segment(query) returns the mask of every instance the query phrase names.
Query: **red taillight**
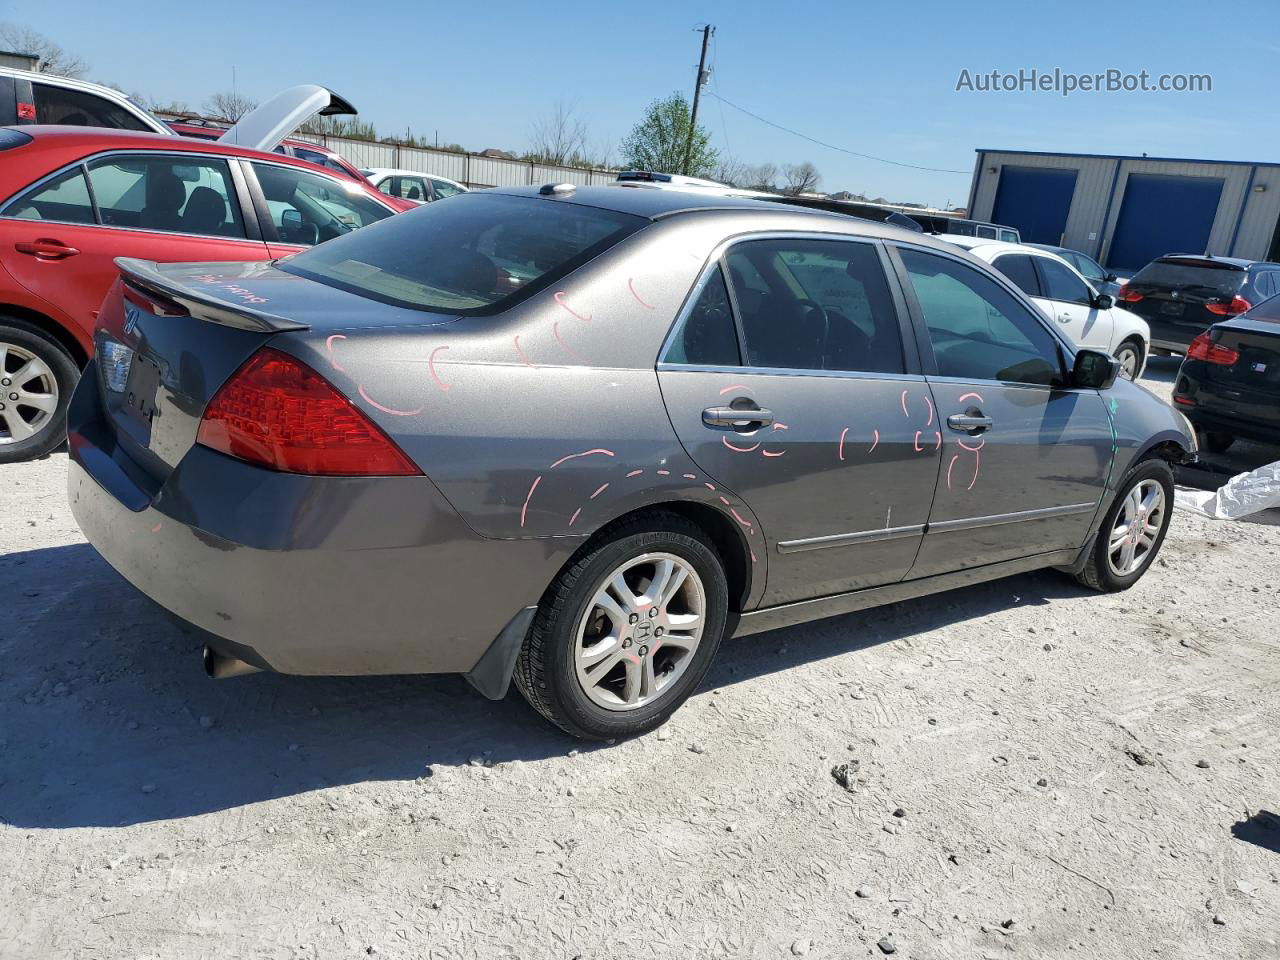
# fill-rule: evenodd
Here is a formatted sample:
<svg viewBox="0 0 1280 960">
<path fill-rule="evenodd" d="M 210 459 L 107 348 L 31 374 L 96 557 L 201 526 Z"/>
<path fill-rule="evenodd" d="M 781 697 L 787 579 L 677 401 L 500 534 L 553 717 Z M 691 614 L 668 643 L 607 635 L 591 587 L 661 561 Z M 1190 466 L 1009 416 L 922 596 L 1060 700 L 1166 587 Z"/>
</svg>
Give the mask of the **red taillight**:
<svg viewBox="0 0 1280 960">
<path fill-rule="evenodd" d="M 198 431 L 197 442 L 214 450 L 279 471 L 302 474 L 346 476 L 402 476 L 422 473 L 370 419 L 347 400 L 325 379 L 291 355 L 265 347 L 249 359 L 218 391 L 206 409 Z"/>
<path fill-rule="evenodd" d="M 1173 398 L 1174 403 L 1181 405 L 1192 406 L 1196 405 L 1195 401 L 1189 397 L 1178 395 L 1174 395 Z"/>
<path fill-rule="evenodd" d="M 1132 303 L 1143 300 L 1143 295 L 1132 290 L 1128 284 L 1123 284 L 1117 294 L 1116 299 L 1121 302 Z"/>
<path fill-rule="evenodd" d="M 1227 303 L 1210 303 L 1205 305 L 1206 309 L 1213 314 L 1221 316 L 1231 316 L 1246 312 L 1252 308 L 1252 303 L 1237 294 Z"/>
<path fill-rule="evenodd" d="M 1229 366 L 1234 365 L 1239 359 L 1239 352 L 1211 341 L 1207 332 L 1203 333 L 1194 339 L 1186 354 L 1186 358 L 1201 360 L 1210 364 Z"/>
</svg>

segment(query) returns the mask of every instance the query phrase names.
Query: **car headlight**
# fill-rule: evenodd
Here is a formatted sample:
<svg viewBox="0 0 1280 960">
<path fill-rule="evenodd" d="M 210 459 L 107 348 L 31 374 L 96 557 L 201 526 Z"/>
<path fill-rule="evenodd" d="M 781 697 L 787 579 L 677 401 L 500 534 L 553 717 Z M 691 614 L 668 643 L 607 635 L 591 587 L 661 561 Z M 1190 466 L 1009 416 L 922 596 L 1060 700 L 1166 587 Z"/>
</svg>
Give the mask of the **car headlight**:
<svg viewBox="0 0 1280 960">
<path fill-rule="evenodd" d="M 100 364 L 104 383 L 109 392 L 122 393 L 126 387 L 133 357 L 132 349 L 121 343 L 111 340 L 104 340 L 99 347 Z"/>
</svg>

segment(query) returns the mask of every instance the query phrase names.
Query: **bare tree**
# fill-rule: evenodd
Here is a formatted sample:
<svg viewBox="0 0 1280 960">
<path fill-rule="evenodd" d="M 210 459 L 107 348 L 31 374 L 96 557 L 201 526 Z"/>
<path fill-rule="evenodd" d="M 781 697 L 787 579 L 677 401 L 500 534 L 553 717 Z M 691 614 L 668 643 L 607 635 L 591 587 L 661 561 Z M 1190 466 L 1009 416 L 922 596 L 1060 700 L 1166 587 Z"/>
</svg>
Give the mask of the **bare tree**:
<svg viewBox="0 0 1280 960">
<path fill-rule="evenodd" d="M 548 164 L 563 165 L 572 161 L 585 161 L 588 151 L 586 122 L 576 116 L 574 106 L 558 99 L 549 110 L 534 120 L 530 130 L 531 147 L 525 158 Z"/>
<path fill-rule="evenodd" d="M 75 78 L 82 77 L 89 68 L 87 61 L 75 54 L 68 52 L 48 37 L 27 27 L 6 21 L 0 23 L 0 48 L 8 51 L 34 55 L 39 58 L 38 69 L 41 72 Z"/>
<path fill-rule="evenodd" d="M 747 169 L 744 175 L 744 182 L 740 185 L 745 188 L 769 192 L 777 192 L 778 169 L 775 164 L 766 162 Z"/>
<path fill-rule="evenodd" d="M 742 161 L 722 153 L 710 174 L 710 178 L 721 183 L 740 188 L 744 188 L 750 177 L 752 168 Z"/>
<path fill-rule="evenodd" d="M 256 101 L 240 93 L 223 91 L 214 94 L 207 99 L 204 104 L 205 109 L 219 118 L 236 122 L 258 105 Z"/>
<path fill-rule="evenodd" d="M 815 190 L 821 179 L 820 175 L 816 167 L 809 161 L 794 165 L 788 165 L 783 168 L 786 179 L 786 184 L 783 192 L 789 195 L 795 196 Z"/>
</svg>

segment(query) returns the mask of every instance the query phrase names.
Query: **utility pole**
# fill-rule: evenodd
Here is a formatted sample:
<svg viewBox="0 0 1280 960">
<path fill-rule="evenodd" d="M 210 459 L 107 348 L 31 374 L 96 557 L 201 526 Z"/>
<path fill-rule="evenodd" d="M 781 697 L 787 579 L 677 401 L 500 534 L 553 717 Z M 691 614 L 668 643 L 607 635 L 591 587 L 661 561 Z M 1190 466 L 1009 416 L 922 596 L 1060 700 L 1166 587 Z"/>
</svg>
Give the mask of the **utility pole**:
<svg viewBox="0 0 1280 960">
<path fill-rule="evenodd" d="M 707 80 L 706 62 L 708 45 L 715 28 L 709 24 L 705 24 L 702 28 L 702 39 L 701 52 L 692 104 L 690 123 L 682 169 L 682 173 L 687 176 L 690 168 L 693 138 L 695 133 L 701 89 Z"/>
</svg>

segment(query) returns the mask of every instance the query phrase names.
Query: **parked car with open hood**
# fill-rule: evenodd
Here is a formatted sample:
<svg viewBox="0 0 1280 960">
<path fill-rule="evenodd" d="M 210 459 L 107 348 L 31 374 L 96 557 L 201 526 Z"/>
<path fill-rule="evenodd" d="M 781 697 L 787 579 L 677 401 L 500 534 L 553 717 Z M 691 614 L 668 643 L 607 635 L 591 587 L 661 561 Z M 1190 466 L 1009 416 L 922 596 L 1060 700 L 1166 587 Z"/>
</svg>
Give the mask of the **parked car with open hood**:
<svg viewBox="0 0 1280 960">
<path fill-rule="evenodd" d="M 1117 294 L 1117 300 L 1127 309 L 1144 318 L 1150 326 L 1152 345 L 1162 350 L 1183 353 L 1198 336 L 1215 323 L 1244 313 L 1263 300 L 1280 292 L 1280 263 L 1204 255 L 1172 254 L 1154 260 L 1136 273 Z"/>
<path fill-rule="evenodd" d="M 1190 342 L 1176 380 L 1172 400 L 1200 432 L 1203 446 L 1212 452 L 1225 452 L 1238 437 L 1266 443 L 1280 443 L 1280 297 L 1275 295 L 1240 315 L 1213 325 Z"/>
<path fill-rule="evenodd" d="M 65 409 L 79 371 L 93 351 L 92 332 L 102 300 L 117 275 L 113 260 L 120 255 L 159 261 L 254 261 L 284 256 L 397 213 L 387 197 L 370 187 L 281 155 L 176 136 L 92 128 L 26 126 L 0 129 L 0 353 L 7 357 L 8 399 L 0 410 L 0 463 L 39 457 L 63 441 Z"/>
<path fill-rule="evenodd" d="M 1149 328 L 1142 318 L 1116 306 L 1111 296 L 1100 293 L 1065 259 L 1047 250 L 1029 245 L 1001 243 L 967 237 L 943 236 L 944 240 L 957 244 L 1002 272 L 1036 303 L 1067 337 L 1079 345 L 1110 353 L 1120 361 L 1124 378 L 1135 379 L 1141 374 L 1150 352 Z"/>
<path fill-rule="evenodd" d="M 1113 357 L 1075 346 L 1006 277 L 954 246 L 892 226 L 739 198 L 559 185 L 471 192 L 414 210 L 272 264 L 167 266 L 127 259 L 98 319 L 97 356 L 76 392 L 69 419 L 71 507 L 87 538 L 127 579 L 208 637 L 207 668 L 215 677 L 266 669 L 303 674 L 459 672 L 488 697 L 503 697 L 511 677 L 536 709 L 572 735 L 608 739 L 657 727 L 698 687 L 724 635 L 761 631 L 1034 569 L 1059 566 L 1098 590 L 1127 589 L 1150 567 L 1171 520 L 1173 463 L 1195 450 L 1189 424 L 1166 404 L 1123 379 Z"/>
</svg>

